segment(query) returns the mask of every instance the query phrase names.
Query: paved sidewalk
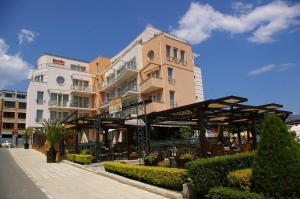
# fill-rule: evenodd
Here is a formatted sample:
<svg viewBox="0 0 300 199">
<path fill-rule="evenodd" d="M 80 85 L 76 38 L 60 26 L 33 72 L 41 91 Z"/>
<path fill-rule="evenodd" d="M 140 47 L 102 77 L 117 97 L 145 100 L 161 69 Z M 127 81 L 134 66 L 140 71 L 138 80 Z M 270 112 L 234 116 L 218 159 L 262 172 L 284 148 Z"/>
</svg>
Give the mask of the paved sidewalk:
<svg viewBox="0 0 300 199">
<path fill-rule="evenodd" d="M 158 199 L 165 197 L 121 183 L 105 177 L 77 168 L 65 163 L 46 163 L 46 157 L 42 154 L 32 149 L 24 150 L 26 149 L 10 149 L 11 154 L 17 163 L 25 172 L 41 189 L 49 198 L 64 199 L 97 199 L 132 199 L 136 198 L 147 199 Z"/>
</svg>

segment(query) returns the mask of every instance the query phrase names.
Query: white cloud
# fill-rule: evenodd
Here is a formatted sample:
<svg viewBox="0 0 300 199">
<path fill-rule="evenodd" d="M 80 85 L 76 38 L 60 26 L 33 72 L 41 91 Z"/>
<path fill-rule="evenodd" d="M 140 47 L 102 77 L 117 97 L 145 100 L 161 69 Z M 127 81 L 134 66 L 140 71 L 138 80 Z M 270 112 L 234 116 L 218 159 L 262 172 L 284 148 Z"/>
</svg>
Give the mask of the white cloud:
<svg viewBox="0 0 300 199">
<path fill-rule="evenodd" d="M 296 64 L 294 63 L 287 63 L 285 64 L 271 64 L 263 66 L 249 72 L 248 75 L 250 76 L 257 75 L 268 72 L 274 71 L 281 72 L 287 70 L 289 68 L 296 66 Z"/>
<path fill-rule="evenodd" d="M 253 4 L 246 4 L 242 2 L 238 1 L 239 2 L 234 2 L 231 7 L 232 7 L 233 10 L 240 13 L 246 13 L 250 12 L 253 7 Z"/>
<path fill-rule="evenodd" d="M 253 35 L 247 39 L 252 42 L 261 43 L 271 42 L 275 40 L 271 37 L 276 33 L 297 25 L 300 23 L 299 16 L 300 18 L 300 3 L 296 3 L 291 5 L 286 2 L 278 0 L 265 5 L 258 6 L 254 8 L 250 9 L 250 5 L 248 5 L 249 9 L 248 13 L 241 13 L 233 15 L 229 14 L 224 14 L 216 10 L 211 5 L 192 2 L 190 7 L 183 17 L 178 21 L 178 27 L 171 31 L 174 35 L 188 40 L 193 44 L 197 44 L 202 42 L 210 37 L 214 31 L 219 31 L 226 32 L 233 34 L 251 33 Z"/>
<path fill-rule="evenodd" d="M 30 77 L 32 72 L 32 66 L 22 59 L 18 54 L 14 55 L 9 55 L 8 56 L 7 51 L 9 47 L 5 42 L 4 39 L 0 38 L 0 89 L 3 89 L 5 86 L 14 84 L 19 82 Z"/>
<path fill-rule="evenodd" d="M 27 43 L 33 42 L 35 38 L 38 34 L 30 30 L 26 29 L 21 29 L 19 33 L 18 32 L 18 36 L 19 44 L 22 44 L 24 42 L 29 42 Z"/>
</svg>

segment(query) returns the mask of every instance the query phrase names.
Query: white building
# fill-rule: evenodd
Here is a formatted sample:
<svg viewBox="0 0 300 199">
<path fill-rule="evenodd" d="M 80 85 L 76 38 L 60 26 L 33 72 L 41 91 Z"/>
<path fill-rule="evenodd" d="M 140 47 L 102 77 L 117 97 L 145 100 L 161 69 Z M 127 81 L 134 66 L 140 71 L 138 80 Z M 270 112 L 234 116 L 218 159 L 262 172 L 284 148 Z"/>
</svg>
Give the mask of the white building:
<svg viewBox="0 0 300 199">
<path fill-rule="evenodd" d="M 50 54 L 45 54 L 39 58 L 37 62 L 37 67 L 33 74 L 28 87 L 27 108 L 26 127 L 41 127 L 43 119 L 61 120 L 63 119 L 76 110 L 77 110 L 80 115 L 85 116 L 92 115 L 95 109 L 93 106 L 93 96 L 95 93 L 92 87 L 92 79 L 93 75 L 89 73 L 89 63 L 82 61 L 65 57 L 58 56 Z"/>
</svg>

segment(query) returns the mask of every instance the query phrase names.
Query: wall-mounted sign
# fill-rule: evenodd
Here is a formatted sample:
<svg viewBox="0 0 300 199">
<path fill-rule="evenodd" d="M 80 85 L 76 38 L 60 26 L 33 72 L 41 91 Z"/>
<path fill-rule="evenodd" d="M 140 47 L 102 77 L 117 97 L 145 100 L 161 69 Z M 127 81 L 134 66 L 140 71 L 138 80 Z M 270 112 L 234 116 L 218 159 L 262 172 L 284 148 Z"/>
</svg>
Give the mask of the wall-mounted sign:
<svg viewBox="0 0 300 199">
<path fill-rule="evenodd" d="M 116 98 L 118 99 L 111 100 L 109 103 L 109 114 L 110 114 L 122 111 L 122 102 L 121 98 Z"/>
<path fill-rule="evenodd" d="M 62 60 L 56 59 L 53 59 L 53 64 L 63 65 L 66 63 Z"/>
</svg>

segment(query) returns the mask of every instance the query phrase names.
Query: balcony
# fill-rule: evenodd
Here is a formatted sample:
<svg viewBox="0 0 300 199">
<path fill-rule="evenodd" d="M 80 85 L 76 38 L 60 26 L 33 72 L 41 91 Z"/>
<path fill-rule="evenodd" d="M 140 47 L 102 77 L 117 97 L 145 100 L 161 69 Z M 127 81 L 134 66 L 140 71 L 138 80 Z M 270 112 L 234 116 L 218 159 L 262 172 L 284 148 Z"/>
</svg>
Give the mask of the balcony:
<svg viewBox="0 0 300 199">
<path fill-rule="evenodd" d="M 165 104 L 161 101 L 162 102 L 154 102 L 154 101 L 151 103 L 146 105 L 146 111 L 147 115 L 148 113 L 161 111 L 166 109 L 166 108 Z"/>
<path fill-rule="evenodd" d="M 72 93 L 84 94 L 88 94 L 90 95 L 95 94 L 95 93 L 89 85 L 89 87 L 83 86 L 76 86 L 72 85 L 70 88 Z"/>
<path fill-rule="evenodd" d="M 59 103 L 56 101 L 49 101 L 49 108 L 52 109 L 57 109 L 72 110 L 76 109 L 83 110 L 94 110 L 94 108 L 89 104 L 81 104 L 73 102 L 69 102 Z"/>
<path fill-rule="evenodd" d="M 160 78 L 155 77 L 151 77 L 149 78 L 140 85 L 140 89 L 141 93 L 145 94 L 150 93 L 163 88 L 163 83 L 161 78 L 159 77 Z"/>
<path fill-rule="evenodd" d="M 100 90 L 104 92 L 108 91 L 109 88 L 113 87 L 120 86 L 122 82 L 123 82 L 134 77 L 135 75 L 136 77 L 138 72 L 135 65 L 127 65 L 120 69 L 116 76 L 108 81 L 104 82 L 101 87 Z"/>
</svg>

